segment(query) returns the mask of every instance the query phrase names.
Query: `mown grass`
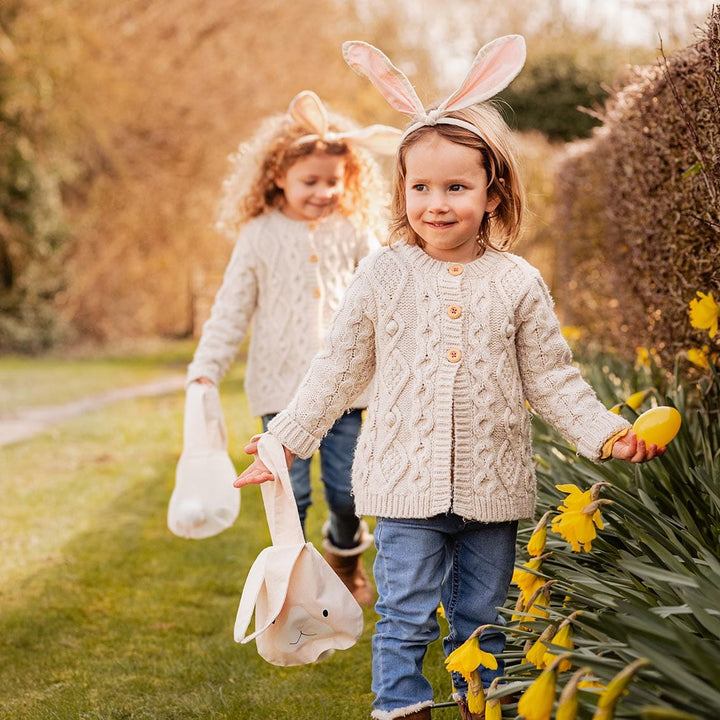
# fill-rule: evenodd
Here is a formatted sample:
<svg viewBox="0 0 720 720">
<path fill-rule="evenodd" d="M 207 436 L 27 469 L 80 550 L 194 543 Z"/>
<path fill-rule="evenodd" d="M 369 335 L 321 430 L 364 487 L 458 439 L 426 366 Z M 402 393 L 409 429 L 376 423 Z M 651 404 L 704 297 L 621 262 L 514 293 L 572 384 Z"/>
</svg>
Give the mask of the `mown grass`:
<svg viewBox="0 0 720 720">
<path fill-rule="evenodd" d="M 0 415 L 11 412 L 22 407 L 63 403 L 91 394 L 150 381 L 165 375 L 184 372 L 192 347 L 190 341 L 147 345 L 143 348 L 133 347 L 131 357 L 126 357 L 127 349 L 118 348 L 113 351 L 86 353 L 79 357 L 59 354 L 37 357 L 8 355 L 0 357 Z"/>
<path fill-rule="evenodd" d="M 0 523 L 0 713 L 2 720 L 230 719 L 293 720 L 336 718 L 351 720 L 369 717 L 372 698 L 370 690 L 370 643 L 375 617 L 373 610 L 365 610 L 365 632 L 356 646 L 316 665 L 278 669 L 258 657 L 254 643 L 237 645 L 231 634 L 244 579 L 255 557 L 270 541 L 259 488 L 243 489 L 240 515 L 234 526 L 216 537 L 194 542 L 177 538 L 166 527 L 166 513 L 181 445 L 183 393 L 165 396 L 122 402 L 58 425 L 34 439 L 0 448 L 0 489 L 4 503 Z M 249 416 L 242 387 L 243 365 L 239 362 L 220 388 L 236 467 L 240 471 L 248 461 L 240 449 L 244 440 L 258 428 Z M 118 360 L 102 365 L 111 384 L 134 373 L 155 372 L 157 356 L 124 363 Z M 438 642 L 430 648 L 427 665 L 439 701 L 446 700 L 451 689 Z M 325 510 L 316 474 L 315 500 L 308 522 L 308 535 L 318 547 Z M 63 372 L 98 387 L 86 360 L 64 360 Z M 16 382 L 32 381 L 47 361 L 26 359 L 12 371 Z M 456 718 L 456 710 L 439 708 L 433 715 L 440 720 Z"/>
</svg>

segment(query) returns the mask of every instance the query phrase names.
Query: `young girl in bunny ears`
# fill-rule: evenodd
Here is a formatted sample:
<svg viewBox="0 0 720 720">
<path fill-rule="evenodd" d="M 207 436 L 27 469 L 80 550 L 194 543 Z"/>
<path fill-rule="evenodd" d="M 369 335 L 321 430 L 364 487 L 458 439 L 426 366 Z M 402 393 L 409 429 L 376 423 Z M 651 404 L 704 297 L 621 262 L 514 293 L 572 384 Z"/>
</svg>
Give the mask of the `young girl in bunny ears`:
<svg viewBox="0 0 720 720">
<path fill-rule="evenodd" d="M 373 641 L 374 719 L 429 719 L 434 690 L 421 673 L 427 646 L 440 635 L 435 610 L 442 601 L 450 630 L 443 642 L 446 655 L 462 645 L 480 625 L 503 625 L 497 609 L 503 605 L 513 572 L 517 523 L 534 515 L 535 491 L 528 402 L 586 456 L 598 461 L 611 456 L 637 462 L 650 459 L 664 450 L 637 440 L 624 419 L 606 410 L 572 364 L 547 288 L 536 269 L 508 251 L 519 232 L 523 209 L 523 195 L 505 121 L 487 100 L 505 87 L 521 69 L 525 56 L 524 38 L 516 35 L 498 39 L 481 49 L 461 88 L 433 110 L 424 109 L 408 79 L 376 48 L 358 41 L 344 44 L 345 59 L 358 72 L 368 77 L 395 108 L 413 118 L 402 139 L 396 156 L 391 223 L 395 242 L 363 261 L 346 294 L 326 341 L 291 403 L 268 427 L 284 445 L 288 458 L 311 454 L 346 402 L 375 378 L 353 468 L 353 487 L 358 513 L 377 515 L 375 572 L 378 620 Z M 484 715 L 468 705 L 468 683 L 453 672 L 454 696 L 465 720 Z M 480 635 L 481 649 L 496 656 L 504 650 L 504 634 L 491 627 Z M 236 480 L 236 486 L 273 479 L 258 459 Z M 504 673 L 500 658 L 496 668 L 478 666 L 484 688 Z M 254 439 L 246 451 L 257 452 Z"/>
<path fill-rule="evenodd" d="M 266 119 L 250 142 L 241 146 L 225 181 L 217 228 L 236 244 L 187 375 L 187 381 L 218 385 L 253 323 L 245 384 L 252 415 L 260 416 L 264 426 L 289 402 L 320 345 L 326 328 L 359 261 L 375 246 L 383 194 L 378 168 L 365 148 L 393 153 L 401 131 L 380 125 L 355 130 L 347 119 L 328 112 L 316 94 L 305 90 L 291 101 L 288 112 Z M 325 557 L 362 605 L 372 604 L 373 596 L 359 556 L 373 542 L 366 525 L 357 518 L 351 492 L 351 465 L 365 401 L 357 395 L 350 397 L 320 447 L 322 478 L 331 516 L 324 529 Z M 310 459 L 293 464 L 291 480 L 303 528 L 311 500 Z"/>
</svg>

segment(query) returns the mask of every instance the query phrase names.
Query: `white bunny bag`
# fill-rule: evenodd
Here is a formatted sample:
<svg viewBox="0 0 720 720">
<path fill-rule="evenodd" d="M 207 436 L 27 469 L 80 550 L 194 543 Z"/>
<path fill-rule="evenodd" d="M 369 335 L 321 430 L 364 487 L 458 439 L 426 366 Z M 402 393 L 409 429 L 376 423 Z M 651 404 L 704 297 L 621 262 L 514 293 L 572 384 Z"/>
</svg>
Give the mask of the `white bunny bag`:
<svg viewBox="0 0 720 720">
<path fill-rule="evenodd" d="M 175 486 L 169 502 L 167 521 L 169 529 L 176 535 L 186 538 L 200 539 L 218 534 L 233 524 L 238 515 L 240 507 L 240 491 L 232 485 L 237 473 L 227 451 L 227 436 L 218 389 L 201 383 L 190 383 L 186 392 L 183 438 L 183 449 L 177 465 Z"/>
<path fill-rule="evenodd" d="M 250 569 L 243 590 L 235 622 L 234 635 L 235 642 L 245 643 L 256 640 L 258 654 L 270 663 L 281 667 L 311 663 L 326 657 L 336 649 L 346 649 L 355 644 L 363 629 L 363 615 L 360 607 L 344 584 L 310 542 L 305 542 L 289 478 L 284 451 L 280 443 L 271 435 L 263 434 L 258 443 L 258 456 L 274 475 L 275 480 L 260 485 L 273 545 L 262 550 Z M 246 636 L 254 611 L 255 631 Z"/>
</svg>

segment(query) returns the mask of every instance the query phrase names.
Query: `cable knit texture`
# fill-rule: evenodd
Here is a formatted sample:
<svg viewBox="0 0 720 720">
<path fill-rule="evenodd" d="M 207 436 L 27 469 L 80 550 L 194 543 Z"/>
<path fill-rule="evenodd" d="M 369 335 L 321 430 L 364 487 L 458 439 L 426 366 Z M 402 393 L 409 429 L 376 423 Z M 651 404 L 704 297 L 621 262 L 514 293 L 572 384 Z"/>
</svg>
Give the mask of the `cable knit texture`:
<svg viewBox="0 0 720 720">
<path fill-rule="evenodd" d="M 251 412 L 256 416 L 277 412 L 287 406 L 323 341 L 327 327 L 359 262 L 378 243 L 368 234 L 360 231 L 344 216 L 336 214 L 314 225 L 288 218 L 278 211 L 272 211 L 247 222 L 239 235 L 209 318 L 203 326 L 202 335 L 187 375 L 187 383 L 204 376 L 219 384 L 252 325 L 245 385 Z M 364 398 L 348 397 L 348 407 L 365 407 Z"/>
<path fill-rule="evenodd" d="M 535 479 L 531 446 L 530 417 L 526 401 L 585 456 L 599 461 L 603 443 L 629 423 L 606 409 L 572 363 L 570 350 L 562 335 L 550 295 L 538 271 L 518 256 L 487 250 L 481 258 L 465 265 L 436 261 L 418 247 L 400 245 L 380 250 L 361 263 L 329 331 L 325 348 L 316 356 L 292 403 L 269 424 L 269 431 L 301 458 L 312 454 L 348 400 L 364 388 L 377 371 L 354 461 L 353 482 L 357 514 L 391 517 L 427 517 L 451 511 L 467 519 L 495 522 L 532 517 L 535 503 Z"/>
</svg>

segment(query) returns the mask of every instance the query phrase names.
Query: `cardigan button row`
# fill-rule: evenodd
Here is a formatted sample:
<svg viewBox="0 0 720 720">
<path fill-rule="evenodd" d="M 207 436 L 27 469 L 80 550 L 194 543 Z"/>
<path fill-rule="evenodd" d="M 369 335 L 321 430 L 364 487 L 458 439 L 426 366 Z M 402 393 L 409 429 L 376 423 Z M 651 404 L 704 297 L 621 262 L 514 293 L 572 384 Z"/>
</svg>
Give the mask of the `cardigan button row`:
<svg viewBox="0 0 720 720">
<path fill-rule="evenodd" d="M 317 254 L 314 253 L 309 255 L 308 260 L 311 263 L 316 263 L 320 260 L 319 259 Z"/>
<path fill-rule="evenodd" d="M 451 363 L 456 363 L 460 361 L 462 357 L 462 352 L 458 349 L 449 349 L 446 356 L 448 361 Z"/>
<path fill-rule="evenodd" d="M 448 266 L 448 271 L 450 275 L 457 276 L 461 275 L 464 271 L 463 265 L 458 263 L 454 263 Z"/>
</svg>

